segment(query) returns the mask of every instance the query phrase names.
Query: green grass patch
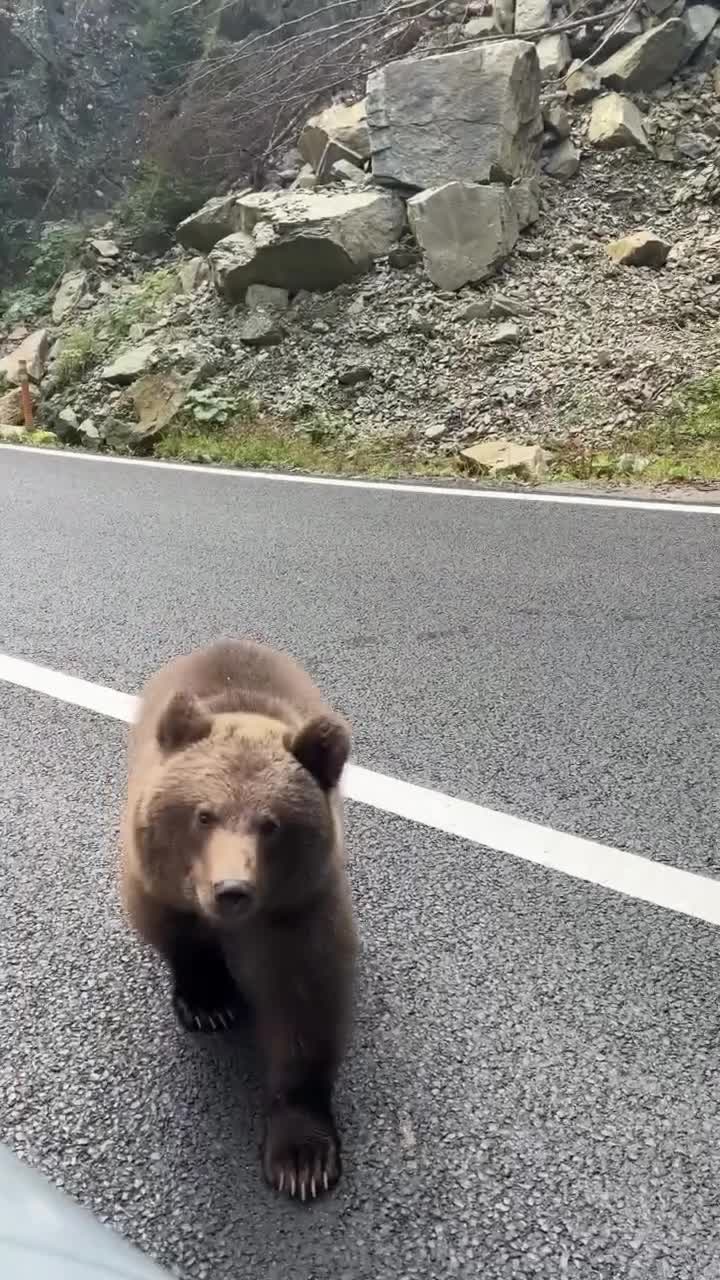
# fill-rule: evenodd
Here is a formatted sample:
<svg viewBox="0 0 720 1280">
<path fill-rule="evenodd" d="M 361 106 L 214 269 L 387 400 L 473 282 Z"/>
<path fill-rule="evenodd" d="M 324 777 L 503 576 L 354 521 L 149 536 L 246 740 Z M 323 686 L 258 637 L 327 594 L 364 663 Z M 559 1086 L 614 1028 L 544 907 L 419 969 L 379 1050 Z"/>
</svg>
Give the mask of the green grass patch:
<svg viewBox="0 0 720 1280">
<path fill-rule="evenodd" d="M 407 437 L 397 437 L 368 440 L 332 439 L 327 436 L 318 441 L 306 430 L 296 430 L 289 426 L 257 422 L 238 432 L 204 433 L 192 430 L 180 430 L 169 435 L 155 446 L 154 455 L 159 458 L 253 469 L 266 469 L 318 473 L 367 475 L 387 478 L 408 475 L 456 475 L 452 460 L 437 458 L 428 459 L 418 456 Z"/>
<path fill-rule="evenodd" d="M 554 479 L 587 481 L 606 480 L 651 484 L 707 483 L 720 482 L 720 372 L 716 372 L 689 385 L 679 393 L 670 409 L 632 432 L 619 433 L 602 449 L 590 449 L 578 440 L 568 440 L 557 445 L 550 473 Z"/>
</svg>

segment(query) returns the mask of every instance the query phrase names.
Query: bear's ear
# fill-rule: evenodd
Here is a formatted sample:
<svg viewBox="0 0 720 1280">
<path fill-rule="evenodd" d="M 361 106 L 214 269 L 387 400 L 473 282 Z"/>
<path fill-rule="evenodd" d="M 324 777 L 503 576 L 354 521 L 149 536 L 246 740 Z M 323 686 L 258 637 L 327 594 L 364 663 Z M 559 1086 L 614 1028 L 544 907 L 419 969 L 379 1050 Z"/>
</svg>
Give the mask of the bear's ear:
<svg viewBox="0 0 720 1280">
<path fill-rule="evenodd" d="M 289 735 L 286 740 L 289 751 L 314 778 L 324 790 L 329 790 L 337 785 L 350 752 L 350 734 L 347 726 L 339 717 L 321 716 L 308 721 L 295 735 Z"/>
<path fill-rule="evenodd" d="M 181 749 L 201 740 L 209 735 L 212 727 L 212 718 L 203 709 L 197 700 L 190 695 L 178 692 L 171 698 L 159 720 L 156 733 L 158 743 L 163 751 L 170 753 Z"/>
</svg>

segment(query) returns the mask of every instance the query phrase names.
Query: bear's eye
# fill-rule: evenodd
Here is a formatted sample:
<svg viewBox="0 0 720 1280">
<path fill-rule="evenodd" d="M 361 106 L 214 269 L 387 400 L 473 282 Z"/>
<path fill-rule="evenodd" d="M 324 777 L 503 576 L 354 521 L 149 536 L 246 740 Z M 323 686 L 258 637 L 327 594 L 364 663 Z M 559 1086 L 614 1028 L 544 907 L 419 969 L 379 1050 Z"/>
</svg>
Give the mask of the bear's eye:
<svg viewBox="0 0 720 1280">
<path fill-rule="evenodd" d="M 271 816 L 267 815 L 259 819 L 258 824 L 258 830 L 261 835 L 265 837 L 270 837 L 278 830 L 279 824 L 277 820 Z"/>
<path fill-rule="evenodd" d="M 206 827 L 213 825 L 216 821 L 216 816 L 209 808 L 200 808 L 197 812 L 197 821 L 199 825 Z"/>
</svg>

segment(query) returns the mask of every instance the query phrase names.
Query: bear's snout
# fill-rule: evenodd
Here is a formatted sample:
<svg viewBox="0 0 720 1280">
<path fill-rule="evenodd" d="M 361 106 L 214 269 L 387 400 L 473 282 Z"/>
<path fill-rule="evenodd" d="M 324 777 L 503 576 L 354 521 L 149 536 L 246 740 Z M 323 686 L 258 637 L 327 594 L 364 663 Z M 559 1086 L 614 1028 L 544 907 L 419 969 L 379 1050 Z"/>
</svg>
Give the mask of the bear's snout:
<svg viewBox="0 0 720 1280">
<path fill-rule="evenodd" d="M 252 908 L 255 895 L 255 886 L 250 881 L 229 879 L 216 882 L 212 886 L 216 911 L 220 915 L 227 918 L 245 914 Z"/>
</svg>

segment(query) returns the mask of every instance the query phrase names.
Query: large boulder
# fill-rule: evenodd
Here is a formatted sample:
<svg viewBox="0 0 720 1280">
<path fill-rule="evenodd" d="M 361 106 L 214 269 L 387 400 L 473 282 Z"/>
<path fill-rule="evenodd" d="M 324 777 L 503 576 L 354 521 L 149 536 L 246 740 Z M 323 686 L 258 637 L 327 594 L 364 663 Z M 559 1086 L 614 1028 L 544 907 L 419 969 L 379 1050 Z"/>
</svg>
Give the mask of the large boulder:
<svg viewBox="0 0 720 1280">
<path fill-rule="evenodd" d="M 112 362 L 102 367 L 101 376 L 107 382 L 119 384 L 128 384 L 133 382 L 149 371 L 157 356 L 157 348 L 155 342 L 148 341 L 122 351 Z"/>
<path fill-rule="evenodd" d="M 552 5 L 551 0 L 516 0 L 515 9 L 515 32 L 519 34 L 523 32 L 541 29 L 550 25 L 552 18 Z"/>
<path fill-rule="evenodd" d="M 11 353 L 0 360 L 0 380 L 4 379 L 9 383 L 16 385 L 20 382 L 20 363 L 25 362 L 30 379 L 39 383 L 45 372 L 49 355 L 49 341 L 47 331 L 43 329 L 34 332 L 25 338 Z"/>
<path fill-rule="evenodd" d="M 710 36 L 720 19 L 720 12 L 714 4 L 700 3 L 692 5 L 685 11 L 684 20 L 686 29 L 685 34 L 684 49 L 685 61 L 693 56 Z"/>
<path fill-rule="evenodd" d="M 688 27 L 682 18 L 673 17 L 632 40 L 595 69 L 602 82 L 610 88 L 623 91 L 649 91 L 657 88 L 671 78 L 687 57 L 686 43 Z"/>
<path fill-rule="evenodd" d="M 395 245 L 405 224 L 404 206 L 398 195 L 378 190 L 344 191 L 247 193 L 236 200 L 242 223 L 241 229 L 218 243 L 209 256 L 213 278 L 217 290 L 230 301 L 241 300 L 250 284 L 265 284 L 294 293 L 301 290 L 327 291 L 365 271 L 374 259 L 385 254 Z"/>
<path fill-rule="evenodd" d="M 368 79 L 367 115 L 372 153 L 372 171 L 376 180 L 424 190 L 455 181 L 469 183 L 510 182 L 534 168 L 542 132 L 539 67 L 535 45 L 517 40 L 503 40 L 452 53 L 396 62 L 372 73 Z"/>
<path fill-rule="evenodd" d="M 413 197 L 408 204 L 410 226 L 423 253 L 425 269 L 435 285 L 443 289 L 456 290 L 468 283 L 485 279 L 511 253 L 519 234 L 518 214 L 510 190 L 502 184 L 481 185 L 453 182 L 436 189 L 425 191 Z"/>
<path fill-rule="evenodd" d="M 240 229 L 242 219 L 237 210 L 237 201 L 243 193 L 231 193 L 227 195 L 210 199 L 197 211 L 183 220 L 176 228 L 176 235 L 180 244 L 187 249 L 208 253 L 218 241 Z"/>
<path fill-rule="evenodd" d="M 335 104 L 308 120 L 298 139 L 298 148 L 304 160 L 317 174 L 328 143 L 333 142 L 353 153 L 363 160 L 370 158 L 370 144 L 366 114 L 366 104 L 364 99 L 352 104 Z"/>
</svg>

